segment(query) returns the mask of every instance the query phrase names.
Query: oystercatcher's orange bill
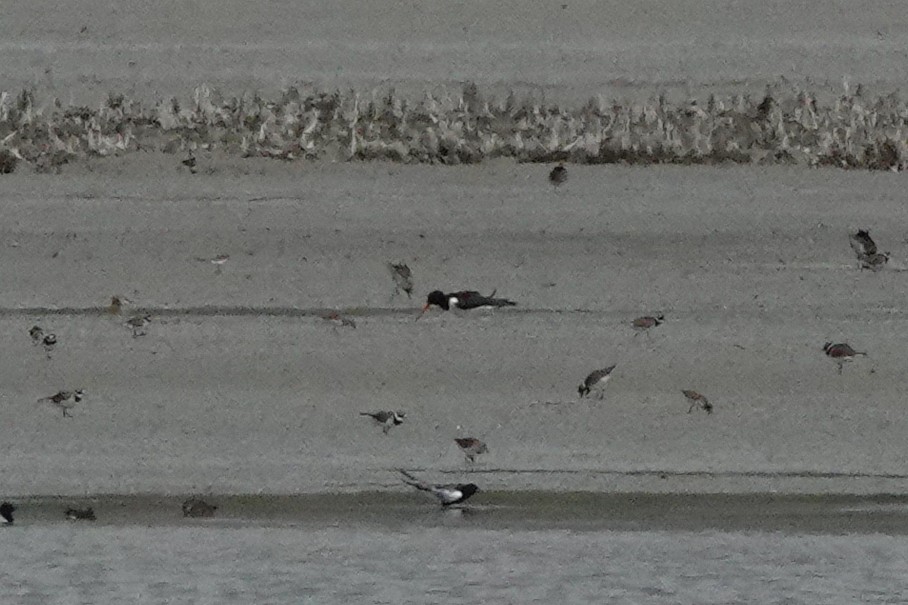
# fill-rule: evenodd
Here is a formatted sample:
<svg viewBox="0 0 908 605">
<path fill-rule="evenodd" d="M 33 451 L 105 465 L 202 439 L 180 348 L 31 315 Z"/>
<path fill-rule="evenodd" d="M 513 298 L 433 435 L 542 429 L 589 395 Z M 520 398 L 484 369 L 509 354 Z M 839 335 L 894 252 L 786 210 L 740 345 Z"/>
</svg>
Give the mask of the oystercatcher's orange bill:
<svg viewBox="0 0 908 605">
<path fill-rule="evenodd" d="M 423 307 L 421 313 L 417 316 L 416 320 L 420 319 L 423 315 L 424 313 L 428 311 L 430 307 L 430 303 L 426 303 Z"/>
</svg>

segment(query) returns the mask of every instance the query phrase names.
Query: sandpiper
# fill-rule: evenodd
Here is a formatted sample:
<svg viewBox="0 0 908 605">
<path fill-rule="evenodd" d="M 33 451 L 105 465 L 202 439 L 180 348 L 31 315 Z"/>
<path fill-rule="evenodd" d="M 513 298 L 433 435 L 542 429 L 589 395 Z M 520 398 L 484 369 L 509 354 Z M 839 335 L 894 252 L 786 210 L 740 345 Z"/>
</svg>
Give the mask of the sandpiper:
<svg viewBox="0 0 908 605">
<path fill-rule="evenodd" d="M 461 310 L 467 310 L 488 307 L 495 308 L 509 306 L 516 306 L 515 302 L 502 298 L 495 298 L 496 291 L 493 291 L 489 296 L 485 296 L 476 291 L 462 291 L 446 294 L 438 290 L 434 290 L 428 295 L 426 303 L 423 308 L 423 314 L 433 305 L 437 306 L 446 311 L 454 307 Z"/>
<path fill-rule="evenodd" d="M 218 507 L 216 505 L 212 505 L 197 497 L 193 496 L 184 501 L 181 506 L 184 517 L 208 517 L 213 516 Z"/>
<path fill-rule="evenodd" d="M 647 332 L 652 328 L 656 327 L 662 324 L 665 319 L 664 314 L 660 314 L 656 316 L 642 316 L 635 319 L 631 322 L 633 327 L 636 331 L 635 336 L 642 332 Z"/>
<path fill-rule="evenodd" d="M 476 456 L 488 452 L 487 445 L 482 441 L 476 438 L 470 437 L 464 438 L 455 438 L 454 440 L 461 449 L 470 463 L 474 462 Z"/>
<path fill-rule="evenodd" d="M 405 263 L 388 263 L 391 274 L 395 284 L 395 294 L 398 294 L 402 291 L 406 293 L 409 299 L 412 297 L 412 292 L 414 287 L 411 270 Z"/>
<path fill-rule="evenodd" d="M 55 347 L 57 343 L 57 336 L 53 333 L 49 333 L 44 335 L 41 342 L 45 351 L 48 355 L 48 358 Z"/>
<path fill-rule="evenodd" d="M 332 323 L 336 329 L 338 326 L 343 327 L 347 327 L 355 329 L 357 325 L 354 319 L 342 315 L 335 311 L 333 311 L 322 316 L 323 319 Z"/>
<path fill-rule="evenodd" d="M 593 371 L 589 374 L 578 388 L 579 397 L 581 398 L 589 394 L 592 388 L 597 386 L 602 387 L 610 380 L 612 371 L 616 368 L 616 363 L 605 368 Z M 602 399 L 604 395 L 604 391 L 600 388 L 598 399 Z"/>
<path fill-rule="evenodd" d="M 125 297 L 116 295 L 111 297 L 110 303 L 106 309 L 106 312 L 112 315 L 119 315 L 122 310 L 123 304 L 131 302 Z"/>
<path fill-rule="evenodd" d="M 855 253 L 859 258 L 863 255 L 871 255 L 877 253 L 877 246 L 873 239 L 870 236 L 868 230 L 859 230 L 853 234 L 849 234 L 850 245 Z"/>
<path fill-rule="evenodd" d="M 69 508 L 65 511 L 65 515 L 68 520 L 79 520 L 96 521 L 96 516 L 92 507 L 88 507 L 84 509 Z"/>
<path fill-rule="evenodd" d="M 823 347 L 823 352 L 837 363 L 838 369 L 838 374 L 842 373 L 844 363 L 853 361 L 854 357 L 860 355 L 866 356 L 867 352 L 857 351 L 846 343 L 836 343 L 826 342 Z"/>
<path fill-rule="evenodd" d="M 437 485 L 427 484 L 418 480 L 418 479 L 403 469 L 397 469 L 404 477 L 403 481 L 409 485 L 419 490 L 431 493 L 440 501 L 443 506 L 448 506 L 466 501 L 480 489 L 473 483 L 463 484 L 453 484 Z"/>
<path fill-rule="evenodd" d="M 151 321 L 151 315 L 147 314 L 142 315 L 135 315 L 125 322 L 126 326 L 132 329 L 133 335 L 134 338 L 146 335 L 147 333 L 147 327 Z"/>
<path fill-rule="evenodd" d="M 10 525 L 14 523 L 13 514 L 17 508 L 10 503 L 4 501 L 0 506 L 0 524 L 8 524 Z"/>
<path fill-rule="evenodd" d="M 50 396 L 41 398 L 37 400 L 38 403 L 49 402 L 61 408 L 64 417 L 71 417 L 67 410 L 74 408 L 76 404 L 81 402 L 85 395 L 84 389 L 78 389 L 74 391 L 60 391 Z"/>
<path fill-rule="evenodd" d="M 29 334 L 34 344 L 36 345 L 42 342 L 44 335 L 44 331 L 40 326 L 36 325 L 29 329 Z"/>
<path fill-rule="evenodd" d="M 370 417 L 377 423 L 383 426 L 383 433 L 387 434 L 393 426 L 401 425 L 406 417 L 406 413 L 398 411 L 377 411 L 375 412 L 360 412 L 360 415 Z"/>
<path fill-rule="evenodd" d="M 691 404 L 687 413 L 691 413 L 694 408 L 697 407 L 704 410 L 707 414 L 711 414 L 713 410 L 713 405 L 709 402 L 705 396 L 694 390 L 682 390 L 682 392 Z"/>
<path fill-rule="evenodd" d="M 567 181 L 568 177 L 568 173 L 566 168 L 563 163 L 560 163 L 551 170 L 549 174 L 549 180 L 556 189 Z"/>
<path fill-rule="evenodd" d="M 858 259 L 859 261 L 861 270 L 868 269 L 875 272 L 884 269 L 890 258 L 889 253 L 874 253 L 872 254 L 860 255 Z"/>
</svg>

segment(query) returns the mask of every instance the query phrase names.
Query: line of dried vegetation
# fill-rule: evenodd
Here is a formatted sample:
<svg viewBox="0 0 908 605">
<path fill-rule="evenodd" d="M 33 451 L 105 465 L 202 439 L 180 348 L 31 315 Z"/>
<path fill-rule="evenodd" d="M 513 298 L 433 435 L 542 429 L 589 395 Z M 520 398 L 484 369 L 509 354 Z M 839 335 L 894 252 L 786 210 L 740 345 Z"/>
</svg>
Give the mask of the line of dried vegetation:
<svg viewBox="0 0 908 605">
<path fill-rule="evenodd" d="M 137 152 L 191 153 L 202 150 L 245 156 L 283 159 L 378 160 L 401 162 L 453 164 L 482 162 L 486 158 L 509 157 L 522 162 L 551 162 L 653 164 L 783 164 L 901 171 L 908 166 L 906 131 L 908 104 L 896 94 L 870 98 L 859 88 L 823 104 L 807 91 L 777 87 L 760 96 L 737 95 L 674 103 L 661 96 L 642 103 L 624 103 L 597 98 L 577 108 L 559 107 L 515 94 L 497 98 L 485 95 L 471 82 L 459 89 L 435 89 L 419 98 L 405 98 L 388 89 L 368 92 L 303 90 L 292 86 L 270 100 L 257 94 L 228 97 L 205 85 L 197 87 L 188 101 L 173 99 L 147 104 L 113 93 L 98 107 L 63 106 L 57 99 L 39 100 L 33 90 L 0 94 L 0 173 L 11 172 L 24 162 L 39 171 L 58 171 L 62 165 L 87 158 Z"/>
</svg>

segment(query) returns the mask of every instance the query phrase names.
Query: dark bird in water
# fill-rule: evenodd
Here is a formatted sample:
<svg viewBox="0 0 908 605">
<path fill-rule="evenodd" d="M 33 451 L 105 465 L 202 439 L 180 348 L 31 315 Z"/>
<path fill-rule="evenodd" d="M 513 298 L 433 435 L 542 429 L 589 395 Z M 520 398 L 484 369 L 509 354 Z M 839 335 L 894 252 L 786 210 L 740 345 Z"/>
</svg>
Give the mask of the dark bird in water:
<svg viewBox="0 0 908 605">
<path fill-rule="evenodd" d="M 549 174 L 549 180 L 556 189 L 567 181 L 568 177 L 568 172 L 563 163 L 560 163 L 552 169 Z"/>
<path fill-rule="evenodd" d="M 632 326 L 636 331 L 636 335 L 642 332 L 647 332 L 652 328 L 656 327 L 664 323 L 665 318 L 663 314 L 660 314 L 656 316 L 642 316 L 637 318 L 632 321 Z"/>
<path fill-rule="evenodd" d="M 515 302 L 502 298 L 495 298 L 496 291 L 493 291 L 490 296 L 485 296 L 476 291 L 462 291 L 446 294 L 441 291 L 437 290 L 430 293 L 427 298 L 427 301 L 423 308 L 423 314 L 432 306 L 437 306 L 446 311 L 453 307 L 462 310 L 467 310 L 485 307 L 496 307 L 515 306 Z"/>
<path fill-rule="evenodd" d="M 397 426 L 403 423 L 406 417 L 406 413 L 398 411 L 379 411 L 375 412 L 360 412 L 360 415 L 370 417 L 377 423 L 383 427 L 383 431 L 386 435 L 393 426 Z"/>
<path fill-rule="evenodd" d="M 696 391 L 690 390 L 682 390 L 682 392 L 691 404 L 687 413 L 691 413 L 694 408 L 697 407 L 704 410 L 707 414 L 711 414 L 713 410 L 713 406 L 705 396 Z"/>
<path fill-rule="evenodd" d="M 853 361 L 854 357 L 859 355 L 866 356 L 867 352 L 857 351 L 846 343 L 836 343 L 826 342 L 823 347 L 823 352 L 837 363 L 838 369 L 838 374 L 842 373 L 844 363 Z"/>
<path fill-rule="evenodd" d="M 214 505 L 209 504 L 200 498 L 196 497 L 191 497 L 183 502 L 181 507 L 184 517 L 190 517 L 194 518 L 203 517 L 208 517 L 213 516 L 218 507 Z"/>
<path fill-rule="evenodd" d="M 470 437 L 464 438 L 455 438 L 454 440 L 461 449 L 470 463 L 474 462 L 476 456 L 488 452 L 487 445 L 479 439 Z"/>
<path fill-rule="evenodd" d="M 616 368 L 616 363 L 611 366 L 591 372 L 585 379 L 578 388 L 578 393 L 581 398 L 589 394 L 594 387 L 603 387 L 610 380 L 612 371 Z M 604 395 L 604 391 L 600 390 L 598 399 L 602 399 Z"/>
<path fill-rule="evenodd" d="M 391 274 L 395 284 L 395 294 L 399 294 L 401 291 L 407 294 L 408 298 L 412 298 L 412 293 L 414 286 L 411 269 L 405 263 L 388 263 Z"/>
<path fill-rule="evenodd" d="M 88 507 L 83 509 L 68 508 L 65 512 L 66 518 L 70 520 L 81 520 L 96 521 L 96 516 L 92 507 Z"/>
<path fill-rule="evenodd" d="M 81 402 L 85 395 L 84 389 L 78 389 L 74 391 L 60 391 L 50 396 L 38 399 L 37 403 L 45 402 L 49 402 L 62 409 L 64 417 L 72 417 L 67 411 L 72 408 L 77 404 Z"/>
<path fill-rule="evenodd" d="M 462 484 L 451 484 L 439 485 L 428 484 L 420 481 L 415 477 L 402 469 L 397 469 L 404 477 L 403 481 L 409 485 L 419 490 L 431 493 L 437 498 L 443 506 L 448 506 L 464 502 L 480 490 L 474 483 Z"/>
<path fill-rule="evenodd" d="M 3 502 L 0 506 L 0 524 L 8 524 L 10 525 L 14 523 L 13 514 L 17 508 L 8 502 Z"/>
</svg>

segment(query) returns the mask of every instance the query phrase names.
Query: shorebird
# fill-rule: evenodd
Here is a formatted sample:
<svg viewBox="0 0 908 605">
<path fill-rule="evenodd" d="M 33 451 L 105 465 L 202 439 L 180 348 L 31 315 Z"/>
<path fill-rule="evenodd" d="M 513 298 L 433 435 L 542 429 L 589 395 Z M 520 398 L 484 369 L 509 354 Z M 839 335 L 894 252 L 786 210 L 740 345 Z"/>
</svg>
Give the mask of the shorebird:
<svg viewBox="0 0 908 605">
<path fill-rule="evenodd" d="M 50 354 L 53 350 L 57 343 L 57 337 L 54 333 L 50 333 L 45 335 L 41 341 L 45 351 L 50 358 Z"/>
<path fill-rule="evenodd" d="M 652 328 L 656 327 L 664 323 L 665 318 L 663 313 L 656 316 L 642 316 L 635 319 L 631 322 L 633 327 L 636 331 L 635 336 L 642 332 L 647 332 Z"/>
<path fill-rule="evenodd" d="M 325 320 L 334 323 L 335 330 L 338 325 L 342 327 L 349 327 L 355 329 L 357 326 L 356 322 L 351 318 L 346 317 L 335 311 L 333 311 L 321 317 Z"/>
<path fill-rule="evenodd" d="M 181 161 L 181 164 L 189 169 L 192 174 L 196 174 L 197 170 L 197 161 L 191 151 L 190 151 L 187 159 Z"/>
<path fill-rule="evenodd" d="M 870 254 L 859 256 L 859 261 L 861 270 L 868 269 L 875 272 L 882 270 L 888 262 L 890 257 L 888 253 L 873 253 L 875 254 Z"/>
<path fill-rule="evenodd" d="M 126 326 L 132 329 L 133 335 L 134 338 L 146 335 L 147 331 L 146 329 L 151 321 L 151 315 L 147 314 L 143 315 L 135 315 L 125 322 Z"/>
<path fill-rule="evenodd" d="M 4 501 L 0 506 L 0 524 L 5 524 L 12 525 L 14 521 L 13 517 L 13 513 L 17 508 L 10 503 Z"/>
<path fill-rule="evenodd" d="M 96 516 L 92 507 L 88 507 L 84 509 L 69 508 L 65 511 L 65 515 L 68 520 L 81 520 L 96 521 Z"/>
<path fill-rule="evenodd" d="M 191 517 L 195 518 L 202 517 L 208 517 L 213 516 L 218 507 L 214 505 L 209 504 L 200 498 L 196 497 L 191 497 L 183 502 L 181 506 L 184 517 Z"/>
<path fill-rule="evenodd" d="M 122 309 L 124 303 L 128 303 L 132 302 L 125 297 L 116 295 L 111 297 L 111 301 L 107 308 L 106 307 L 106 312 L 112 315 L 118 315 L 121 313 Z"/>
<path fill-rule="evenodd" d="M 402 291 L 406 293 L 409 299 L 412 297 L 412 292 L 414 287 L 411 270 L 405 263 L 388 263 L 391 274 L 395 284 L 395 294 L 398 294 Z"/>
<path fill-rule="evenodd" d="M 403 469 L 397 469 L 404 477 L 403 481 L 409 485 L 419 490 L 431 493 L 440 501 L 443 506 L 448 506 L 464 502 L 480 490 L 474 483 L 462 484 L 451 484 L 439 485 L 427 484 L 418 480 L 418 479 Z"/>
<path fill-rule="evenodd" d="M 610 380 L 612 371 L 616 368 L 616 363 L 611 366 L 591 372 L 585 379 L 582 384 L 578 387 L 578 392 L 581 399 L 590 393 L 591 389 L 597 386 L 603 387 Z M 604 391 L 600 389 L 599 394 L 599 399 L 604 398 Z"/>
<path fill-rule="evenodd" d="M 40 326 L 36 325 L 29 329 L 29 334 L 34 344 L 37 345 L 43 341 L 44 333 L 43 329 Z"/>
<path fill-rule="evenodd" d="M 85 395 L 84 389 L 78 389 L 74 391 L 61 391 L 50 396 L 41 398 L 37 400 L 38 403 L 49 402 L 62 409 L 63 417 L 71 417 L 67 410 L 73 408 L 77 404 L 81 402 Z"/>
<path fill-rule="evenodd" d="M 705 396 L 696 391 L 690 390 L 682 390 L 682 392 L 691 404 L 687 413 L 691 413 L 694 408 L 698 407 L 704 410 L 707 414 L 711 414 L 713 410 L 713 405 L 709 402 Z"/>
<path fill-rule="evenodd" d="M 873 239 L 870 236 L 868 230 L 859 230 L 853 234 L 849 234 L 850 245 L 855 253 L 859 258 L 863 255 L 870 255 L 878 253 L 877 246 Z"/>
<path fill-rule="evenodd" d="M 857 351 L 852 347 L 846 343 L 836 343 L 826 342 L 823 347 L 825 354 L 836 362 L 838 366 L 838 374 L 842 373 L 844 363 L 853 361 L 854 357 L 860 355 L 867 356 L 866 352 Z"/>
<path fill-rule="evenodd" d="M 398 411 L 379 411 L 375 412 L 360 412 L 360 416 L 367 416 L 372 418 L 377 423 L 383 426 L 383 433 L 387 434 L 393 426 L 401 425 L 406 417 L 406 413 Z"/>
<path fill-rule="evenodd" d="M 476 456 L 488 452 L 487 445 L 479 439 L 471 437 L 467 437 L 465 438 L 455 438 L 454 440 L 461 449 L 470 463 L 474 462 Z"/>
<path fill-rule="evenodd" d="M 548 177 L 554 188 L 556 188 L 566 182 L 568 178 L 568 172 L 563 163 L 560 163 L 551 170 Z"/>
<path fill-rule="evenodd" d="M 438 290 L 434 290 L 428 295 L 426 303 L 423 308 L 423 314 L 432 306 L 437 306 L 446 311 L 454 307 L 461 310 L 467 310 L 485 307 L 491 307 L 495 308 L 509 306 L 516 306 L 515 302 L 502 298 L 495 298 L 496 291 L 493 291 L 489 296 L 485 296 L 476 291 L 462 291 L 446 294 Z"/>
</svg>

